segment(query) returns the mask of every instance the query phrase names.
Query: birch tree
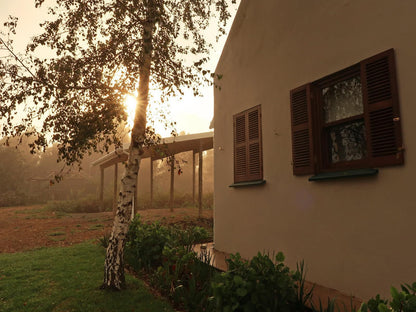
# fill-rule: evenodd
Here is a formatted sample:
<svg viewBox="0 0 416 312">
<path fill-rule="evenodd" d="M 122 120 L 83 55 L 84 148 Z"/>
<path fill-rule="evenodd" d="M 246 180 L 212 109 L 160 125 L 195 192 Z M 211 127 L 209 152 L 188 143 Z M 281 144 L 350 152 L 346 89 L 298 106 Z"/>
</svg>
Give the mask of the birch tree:
<svg viewBox="0 0 416 312">
<path fill-rule="evenodd" d="M 229 10 L 234 0 L 56 0 L 56 6 L 49 8 L 50 19 L 41 24 L 43 31 L 28 44 L 25 55 L 17 55 L 13 50 L 12 36 L 15 32 L 17 20 L 12 18 L 4 24 L 5 28 L 1 35 L 0 82 L 0 117 L 2 121 L 2 136 L 35 137 L 30 146 L 33 152 L 44 149 L 51 143 L 58 143 L 58 159 L 70 165 L 81 161 L 86 152 L 119 143 L 116 134 L 117 125 L 126 118 L 123 102 L 128 94 L 137 94 L 137 101 L 128 158 L 122 178 L 118 201 L 118 206 L 106 255 L 103 288 L 120 290 L 125 286 L 123 253 L 143 147 L 146 142 L 147 110 L 149 103 L 149 85 L 162 91 L 161 102 L 168 97 L 183 93 L 184 89 L 191 88 L 196 96 L 199 86 L 212 78 L 204 68 L 211 47 L 203 32 L 214 28 L 218 35 L 224 34 L 224 27 L 230 16 Z M 46 47 L 52 52 L 47 58 L 39 56 L 38 50 Z M 34 0 L 37 7 L 44 5 L 44 0 Z"/>
</svg>

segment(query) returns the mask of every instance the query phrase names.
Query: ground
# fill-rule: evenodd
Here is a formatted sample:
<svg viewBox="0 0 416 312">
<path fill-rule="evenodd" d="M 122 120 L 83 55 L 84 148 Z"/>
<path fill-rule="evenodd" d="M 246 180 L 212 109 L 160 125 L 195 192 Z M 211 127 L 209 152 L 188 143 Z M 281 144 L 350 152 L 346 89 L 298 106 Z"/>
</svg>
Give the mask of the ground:
<svg viewBox="0 0 416 312">
<path fill-rule="evenodd" d="M 0 208 L 0 253 L 11 253 L 33 249 L 41 247 L 56 246 L 68 246 L 88 240 L 101 238 L 106 234 L 110 233 L 113 219 L 113 214 L 110 212 L 94 213 L 73 213 L 69 214 L 50 211 L 46 210 L 43 206 L 27 206 L 23 207 L 8 207 Z M 212 228 L 212 210 L 203 210 L 203 218 L 198 221 L 198 209 L 194 208 L 176 208 L 173 213 L 167 209 L 156 209 L 140 210 L 139 212 L 143 221 L 154 221 L 159 220 L 164 223 L 191 224 L 202 226 L 208 229 Z"/>
</svg>

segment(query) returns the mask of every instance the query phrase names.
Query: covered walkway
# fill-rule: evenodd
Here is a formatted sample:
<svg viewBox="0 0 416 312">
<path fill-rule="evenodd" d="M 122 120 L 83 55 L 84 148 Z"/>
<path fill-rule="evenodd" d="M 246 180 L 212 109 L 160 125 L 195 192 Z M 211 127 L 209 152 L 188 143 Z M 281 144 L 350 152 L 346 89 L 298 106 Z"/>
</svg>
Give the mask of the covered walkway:
<svg viewBox="0 0 416 312">
<path fill-rule="evenodd" d="M 169 201 L 170 209 L 173 210 L 174 189 L 174 164 L 175 155 L 184 152 L 193 151 L 192 163 L 193 173 L 192 172 L 193 180 L 192 192 L 194 203 L 196 192 L 196 154 L 198 154 L 198 200 L 199 216 L 201 216 L 202 210 L 202 196 L 203 190 L 202 175 L 203 161 L 202 152 L 213 148 L 213 138 L 214 132 L 206 132 L 202 133 L 164 138 L 161 139 L 161 143 L 144 148 L 142 159 L 149 158 L 150 162 L 150 200 L 152 206 L 153 198 L 153 184 L 154 180 L 153 173 L 153 161 L 168 157 L 172 157 L 170 163 L 171 167 L 170 186 L 170 199 Z M 104 197 L 104 170 L 109 167 L 114 166 L 113 210 L 115 210 L 117 203 L 118 175 L 118 164 L 127 160 L 128 156 L 128 150 L 129 146 L 127 145 L 104 156 L 92 163 L 93 166 L 100 166 L 100 176 L 101 174 L 99 196 L 101 203 Z M 137 189 L 134 198 L 134 212 L 137 212 Z"/>
</svg>

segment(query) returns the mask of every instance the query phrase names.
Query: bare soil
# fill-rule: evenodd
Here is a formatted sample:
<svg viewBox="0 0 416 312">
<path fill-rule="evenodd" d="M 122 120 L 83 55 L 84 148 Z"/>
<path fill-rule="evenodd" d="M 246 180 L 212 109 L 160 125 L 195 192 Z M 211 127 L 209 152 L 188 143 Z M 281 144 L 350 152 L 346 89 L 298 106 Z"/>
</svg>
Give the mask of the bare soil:
<svg viewBox="0 0 416 312">
<path fill-rule="evenodd" d="M 55 246 L 68 246 L 88 240 L 96 240 L 103 237 L 106 234 L 110 233 L 113 221 L 113 216 L 112 212 L 93 213 L 76 213 L 70 214 L 53 212 L 45 209 L 41 206 L 27 206 L 23 207 L 14 207 L 0 208 L 0 253 L 11 253 L 44 247 Z M 204 210 L 201 219 L 198 219 L 198 209 L 194 208 L 175 208 L 172 213 L 167 209 L 158 209 L 140 210 L 139 212 L 143 221 L 154 221 L 158 220 L 165 224 L 196 225 L 202 226 L 210 230 L 212 229 L 212 210 Z"/>
</svg>

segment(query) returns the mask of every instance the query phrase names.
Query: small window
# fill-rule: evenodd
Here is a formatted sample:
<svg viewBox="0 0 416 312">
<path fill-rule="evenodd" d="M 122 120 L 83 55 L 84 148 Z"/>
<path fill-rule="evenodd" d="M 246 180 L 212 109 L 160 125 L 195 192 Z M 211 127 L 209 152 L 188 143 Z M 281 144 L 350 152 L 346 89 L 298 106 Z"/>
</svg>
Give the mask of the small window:
<svg viewBox="0 0 416 312">
<path fill-rule="evenodd" d="M 395 69 L 394 50 L 391 49 L 338 72 L 295 89 L 291 91 L 292 137 L 293 171 L 297 175 L 353 169 L 403 164 L 404 160 L 402 144 L 400 118 Z"/>
<path fill-rule="evenodd" d="M 235 115 L 233 116 L 234 140 L 234 183 L 257 181 L 263 179 L 262 148 L 261 121 L 261 111 L 260 105 Z"/>
</svg>

